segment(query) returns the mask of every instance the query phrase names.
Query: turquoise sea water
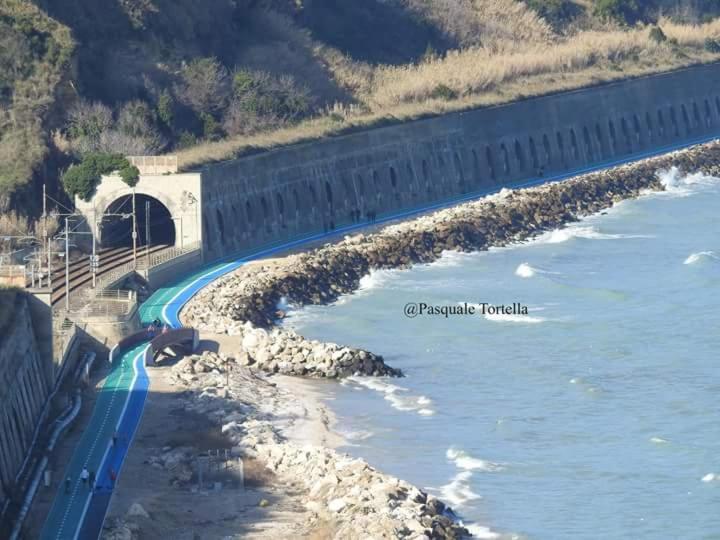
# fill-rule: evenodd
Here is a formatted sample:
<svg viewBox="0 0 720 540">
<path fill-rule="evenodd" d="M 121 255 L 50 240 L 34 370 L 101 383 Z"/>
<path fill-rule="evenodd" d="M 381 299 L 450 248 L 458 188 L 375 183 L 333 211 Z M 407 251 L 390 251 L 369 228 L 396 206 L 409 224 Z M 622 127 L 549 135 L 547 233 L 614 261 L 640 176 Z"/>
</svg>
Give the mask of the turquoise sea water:
<svg viewBox="0 0 720 540">
<path fill-rule="evenodd" d="M 391 366 L 403 368 L 406 379 L 353 379 L 336 388 L 329 402 L 349 443 L 345 450 L 388 472 L 426 489 L 450 503 L 479 536 L 535 539 L 720 538 L 720 185 L 720 180 L 694 175 L 683 178 L 671 171 L 663 175 L 669 191 L 622 203 L 607 212 L 521 245 L 474 254 L 447 254 L 439 262 L 405 271 L 380 271 L 364 279 L 362 289 L 332 305 L 292 311 L 288 323 L 307 337 L 358 346 L 383 355 Z M 486 317 L 482 315 L 405 317 L 403 309 L 410 302 L 452 306 L 462 303 L 526 304 L 529 314 Z"/>
</svg>

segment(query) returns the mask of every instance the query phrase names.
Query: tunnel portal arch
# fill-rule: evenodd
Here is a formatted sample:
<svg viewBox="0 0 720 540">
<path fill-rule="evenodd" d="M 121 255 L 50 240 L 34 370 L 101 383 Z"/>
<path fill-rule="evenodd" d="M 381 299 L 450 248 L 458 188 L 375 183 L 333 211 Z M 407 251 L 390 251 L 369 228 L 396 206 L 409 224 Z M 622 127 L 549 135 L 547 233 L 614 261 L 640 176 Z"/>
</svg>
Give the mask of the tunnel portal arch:
<svg viewBox="0 0 720 540">
<path fill-rule="evenodd" d="M 137 226 L 137 246 L 154 245 L 175 245 L 176 239 L 175 221 L 169 209 L 158 199 L 149 195 L 138 193 L 135 197 L 136 218 Z M 107 207 L 98 222 L 100 246 L 105 247 L 132 247 L 132 211 L 133 207 L 132 194 L 127 194 L 114 199 Z"/>
</svg>

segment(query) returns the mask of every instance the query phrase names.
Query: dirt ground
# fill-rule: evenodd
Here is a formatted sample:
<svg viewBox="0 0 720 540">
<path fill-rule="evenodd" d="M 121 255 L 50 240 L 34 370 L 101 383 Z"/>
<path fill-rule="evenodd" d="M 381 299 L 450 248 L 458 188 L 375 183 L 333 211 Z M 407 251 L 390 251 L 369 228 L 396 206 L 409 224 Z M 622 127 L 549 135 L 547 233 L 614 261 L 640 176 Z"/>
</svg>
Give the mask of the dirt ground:
<svg viewBox="0 0 720 540">
<path fill-rule="evenodd" d="M 151 385 L 140 426 L 122 469 L 105 524 L 124 516 L 136 502 L 149 514 L 149 518 L 134 518 L 141 527 L 137 534 L 140 539 L 189 539 L 194 540 L 244 538 L 259 539 L 332 538 L 332 526 L 315 524 L 310 531 L 307 524 L 309 516 L 298 488 L 275 477 L 261 463 L 247 458 L 243 459 L 245 487 L 240 486 L 238 469 L 231 458 L 227 470 L 224 465 L 209 478 L 205 477 L 203 489 L 198 489 L 198 477 L 194 474 L 189 487 L 173 485 L 171 471 L 150 465 L 150 460 L 169 447 L 193 446 L 200 453 L 223 454 L 231 445 L 218 428 L 196 413 L 183 409 L 183 389 L 170 383 L 170 364 L 149 369 Z M 305 414 L 284 420 L 281 427 L 283 436 L 312 444 L 338 445 L 342 440 L 329 429 L 335 421 L 320 401 L 321 396 L 313 382 L 273 376 L 273 383 L 301 396 Z M 229 354 L 235 343 L 233 337 L 204 335 L 200 347 Z M 213 481 L 222 482 L 222 489 L 213 489 Z"/>
</svg>

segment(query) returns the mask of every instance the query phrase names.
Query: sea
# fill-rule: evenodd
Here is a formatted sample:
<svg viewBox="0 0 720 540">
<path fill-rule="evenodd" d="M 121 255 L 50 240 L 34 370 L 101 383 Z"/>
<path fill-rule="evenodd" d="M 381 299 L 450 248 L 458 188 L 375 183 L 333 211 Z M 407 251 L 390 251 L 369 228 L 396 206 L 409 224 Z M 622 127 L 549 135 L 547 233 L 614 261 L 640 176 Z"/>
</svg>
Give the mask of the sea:
<svg viewBox="0 0 720 540">
<path fill-rule="evenodd" d="M 506 539 L 719 539 L 720 527 L 720 179 L 694 174 L 683 176 L 675 169 L 659 172 L 667 191 L 647 194 L 524 243 L 470 254 L 447 252 L 437 262 L 405 270 L 377 271 L 363 279 L 360 289 L 330 305 L 292 309 L 286 322 L 306 337 L 364 348 L 384 356 L 387 363 L 404 371 L 406 378 L 354 377 L 326 388 L 326 402 L 338 417 L 337 428 L 348 443 L 341 450 L 364 459 L 382 471 L 411 482 L 448 503 L 476 537 Z M 429 306 L 410 318 L 406 305 Z M 488 305 L 507 307 L 491 314 Z"/>
</svg>

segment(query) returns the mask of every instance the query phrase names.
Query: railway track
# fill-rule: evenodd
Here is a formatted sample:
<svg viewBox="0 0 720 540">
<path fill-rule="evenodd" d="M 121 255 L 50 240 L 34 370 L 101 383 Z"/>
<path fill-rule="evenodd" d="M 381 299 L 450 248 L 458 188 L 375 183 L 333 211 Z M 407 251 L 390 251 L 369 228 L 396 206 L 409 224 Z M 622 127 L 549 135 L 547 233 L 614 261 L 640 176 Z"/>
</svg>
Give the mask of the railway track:
<svg viewBox="0 0 720 540">
<path fill-rule="evenodd" d="M 123 247 L 119 248 L 109 248 L 101 250 L 97 253 L 100 258 L 100 265 L 97 272 L 98 277 L 103 275 L 131 261 L 133 257 L 132 248 Z M 92 273 L 89 256 L 71 262 L 69 266 L 69 288 L 70 294 L 92 283 Z M 55 305 L 64 300 L 66 294 L 65 287 L 65 265 L 53 267 L 51 286 L 52 284 L 51 303 Z M 169 247 L 165 245 L 155 245 L 146 250 L 144 247 L 137 250 L 138 262 L 143 261 L 148 253 L 151 255 Z"/>
</svg>

